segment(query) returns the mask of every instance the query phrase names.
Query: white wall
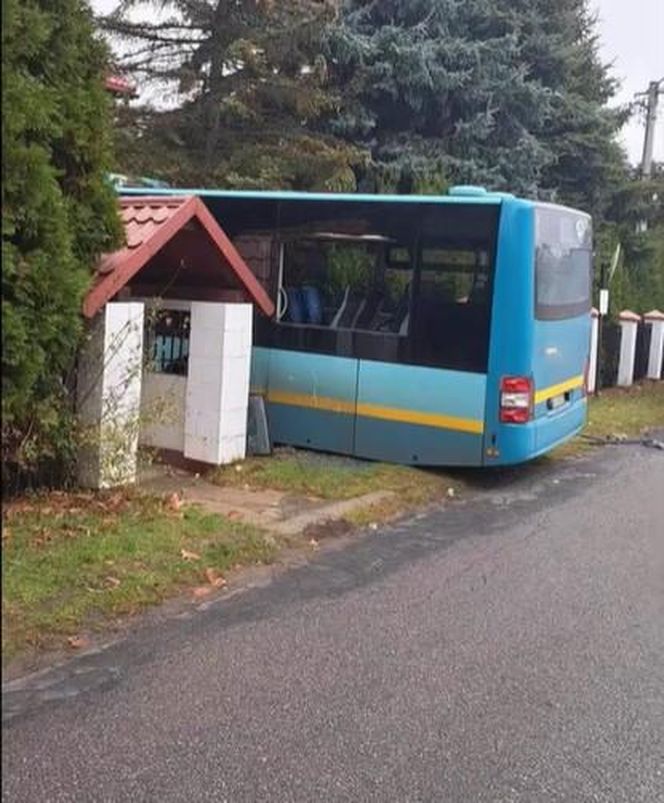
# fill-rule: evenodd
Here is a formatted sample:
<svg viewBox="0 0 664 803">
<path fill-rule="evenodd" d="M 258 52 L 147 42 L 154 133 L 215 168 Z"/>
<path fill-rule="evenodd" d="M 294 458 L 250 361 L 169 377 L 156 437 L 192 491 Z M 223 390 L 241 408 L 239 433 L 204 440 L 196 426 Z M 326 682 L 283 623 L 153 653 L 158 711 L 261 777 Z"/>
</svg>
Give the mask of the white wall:
<svg viewBox="0 0 664 803">
<path fill-rule="evenodd" d="M 144 304 L 134 302 L 113 302 L 106 305 L 90 324 L 87 341 L 81 353 L 77 385 L 77 405 L 80 422 L 84 429 L 84 442 L 79 459 L 79 481 L 88 487 L 102 488 L 129 483 L 135 481 L 141 393 L 144 313 Z"/>
<path fill-rule="evenodd" d="M 253 309 L 251 304 L 192 302 L 185 422 L 185 457 L 217 465 L 245 458 Z"/>
<path fill-rule="evenodd" d="M 183 376 L 155 373 L 144 370 L 142 383 L 140 445 L 183 452 L 185 447 L 185 412 L 187 377 Z"/>
</svg>

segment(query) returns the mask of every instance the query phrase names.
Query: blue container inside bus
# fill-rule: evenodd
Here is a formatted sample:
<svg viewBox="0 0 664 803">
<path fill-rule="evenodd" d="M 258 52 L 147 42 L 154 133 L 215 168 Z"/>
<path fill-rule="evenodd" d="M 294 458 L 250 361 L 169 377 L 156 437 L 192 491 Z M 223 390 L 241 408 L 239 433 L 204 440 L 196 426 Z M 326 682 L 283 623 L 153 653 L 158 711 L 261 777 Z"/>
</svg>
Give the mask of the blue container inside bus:
<svg viewBox="0 0 664 803">
<path fill-rule="evenodd" d="M 471 187 L 456 187 L 445 196 L 383 196 L 201 190 L 178 190 L 201 198 L 274 298 L 278 310 L 272 321 L 256 316 L 251 384 L 252 393 L 265 397 L 273 442 L 385 461 L 432 466 L 514 465 L 543 454 L 578 433 L 586 419 L 585 375 L 589 357 L 592 256 L 592 221 L 584 212 Z"/>
</svg>

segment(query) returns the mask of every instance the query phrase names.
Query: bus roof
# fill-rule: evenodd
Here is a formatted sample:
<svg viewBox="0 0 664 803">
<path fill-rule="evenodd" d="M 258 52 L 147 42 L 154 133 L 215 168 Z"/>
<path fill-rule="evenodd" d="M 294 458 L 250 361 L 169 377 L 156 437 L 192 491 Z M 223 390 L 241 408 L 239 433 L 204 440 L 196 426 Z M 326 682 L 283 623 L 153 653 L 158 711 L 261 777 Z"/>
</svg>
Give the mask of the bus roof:
<svg viewBox="0 0 664 803">
<path fill-rule="evenodd" d="M 192 195 L 204 198 L 262 200 L 352 202 L 417 203 L 454 204 L 465 203 L 499 205 L 507 198 L 514 199 L 514 197 L 505 193 L 477 192 L 470 192 L 471 189 L 480 190 L 482 188 L 451 188 L 460 191 L 445 195 L 404 195 L 345 193 L 242 190 L 206 189 L 158 188 L 128 188 L 119 187 L 118 192 L 122 195 Z"/>
<path fill-rule="evenodd" d="M 489 191 L 481 187 L 471 186 L 461 186 L 451 187 L 446 195 L 409 195 L 318 192 L 263 190 L 234 190 L 201 188 L 121 187 L 117 189 L 119 195 L 137 195 L 166 196 L 181 195 L 196 196 L 206 199 L 234 199 L 300 201 L 407 203 L 424 204 L 477 204 L 498 206 L 504 202 L 514 202 L 534 207 L 546 207 L 559 209 L 590 217 L 588 213 L 572 207 L 533 199 L 520 198 L 508 192 Z"/>
</svg>

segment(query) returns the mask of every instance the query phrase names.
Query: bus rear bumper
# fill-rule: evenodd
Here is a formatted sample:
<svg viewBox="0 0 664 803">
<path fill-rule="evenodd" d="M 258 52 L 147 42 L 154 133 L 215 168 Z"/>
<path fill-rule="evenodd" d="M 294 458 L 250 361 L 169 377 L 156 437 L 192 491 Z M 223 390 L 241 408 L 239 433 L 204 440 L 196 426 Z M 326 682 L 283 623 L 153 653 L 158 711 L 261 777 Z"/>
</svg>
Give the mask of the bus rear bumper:
<svg viewBox="0 0 664 803">
<path fill-rule="evenodd" d="M 587 417 L 587 401 L 584 396 L 564 409 L 554 414 L 544 415 L 527 424 L 504 424 L 500 426 L 500 433 L 495 446 L 496 455 L 490 448 L 485 451 L 484 466 L 513 465 L 526 462 L 543 455 L 568 441 L 580 432 L 585 425 Z"/>
</svg>

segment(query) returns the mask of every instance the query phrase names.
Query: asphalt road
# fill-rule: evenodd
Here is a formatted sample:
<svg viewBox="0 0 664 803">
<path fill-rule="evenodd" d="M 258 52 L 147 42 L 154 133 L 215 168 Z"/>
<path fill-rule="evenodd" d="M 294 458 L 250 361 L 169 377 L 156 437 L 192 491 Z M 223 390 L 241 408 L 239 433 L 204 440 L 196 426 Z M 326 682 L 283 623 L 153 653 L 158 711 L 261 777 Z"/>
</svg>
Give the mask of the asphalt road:
<svg viewBox="0 0 664 803">
<path fill-rule="evenodd" d="M 115 646 L 9 690 L 5 698 L 3 801 L 32 801 L 433 801 L 437 803 L 664 802 L 664 453 L 640 447 L 621 447 L 564 467 L 537 468 L 485 481 L 476 498 L 370 534 L 345 548 L 321 552 L 311 564 L 187 618 L 156 624 Z"/>
</svg>

